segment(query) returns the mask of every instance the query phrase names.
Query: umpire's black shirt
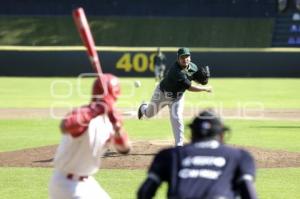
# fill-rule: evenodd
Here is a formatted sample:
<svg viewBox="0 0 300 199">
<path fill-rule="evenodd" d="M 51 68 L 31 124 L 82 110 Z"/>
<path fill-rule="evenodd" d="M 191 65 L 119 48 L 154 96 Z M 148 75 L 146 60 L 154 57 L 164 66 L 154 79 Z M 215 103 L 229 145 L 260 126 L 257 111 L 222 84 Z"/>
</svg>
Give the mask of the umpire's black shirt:
<svg viewBox="0 0 300 199">
<path fill-rule="evenodd" d="M 233 199 L 237 192 L 237 187 L 240 180 L 253 180 L 255 173 L 255 165 L 252 156 L 245 150 L 234 148 L 221 144 L 215 140 L 211 140 L 209 141 L 205 141 L 193 143 L 182 147 L 172 148 L 163 150 L 157 154 L 149 170 L 148 177 L 153 179 L 159 184 L 163 181 L 168 182 L 168 198 L 177 199 L 212 199 L 216 198 Z"/>
</svg>

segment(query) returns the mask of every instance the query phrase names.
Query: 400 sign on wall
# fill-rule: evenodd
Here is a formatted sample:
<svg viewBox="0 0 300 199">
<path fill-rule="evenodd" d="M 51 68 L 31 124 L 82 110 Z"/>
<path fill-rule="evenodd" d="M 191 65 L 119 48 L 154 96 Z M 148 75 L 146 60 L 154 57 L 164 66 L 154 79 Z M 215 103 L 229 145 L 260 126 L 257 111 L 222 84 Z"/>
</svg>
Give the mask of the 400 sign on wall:
<svg viewBox="0 0 300 199">
<path fill-rule="evenodd" d="M 144 53 L 124 53 L 117 61 L 115 65 L 116 69 L 119 70 L 126 72 L 142 73 L 149 72 L 153 72 L 154 70 L 154 65 L 153 61 L 154 59 L 155 53 L 148 54 Z"/>
</svg>

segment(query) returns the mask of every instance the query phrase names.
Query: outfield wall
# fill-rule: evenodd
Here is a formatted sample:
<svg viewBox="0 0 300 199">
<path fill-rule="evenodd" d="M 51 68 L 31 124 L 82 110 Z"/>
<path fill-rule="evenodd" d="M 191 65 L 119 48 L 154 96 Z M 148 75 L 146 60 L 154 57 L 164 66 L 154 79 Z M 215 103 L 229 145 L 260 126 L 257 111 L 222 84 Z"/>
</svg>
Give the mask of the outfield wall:
<svg viewBox="0 0 300 199">
<path fill-rule="evenodd" d="M 210 65 L 211 71 L 213 77 L 300 77 L 300 49 L 268 48 L 247 49 L 241 48 L 191 48 L 192 54 L 192 61 L 200 65 Z M 76 76 L 82 73 L 89 73 L 93 72 L 88 60 L 85 50 L 81 47 L 2 47 L 0 51 L 0 76 Z M 118 76 L 131 77 L 149 77 L 153 76 L 153 58 L 156 48 L 125 48 L 103 47 L 98 49 L 99 54 L 104 72 L 112 73 Z M 168 66 L 172 65 L 176 59 L 176 52 L 177 48 L 160 48 L 166 54 Z"/>
</svg>

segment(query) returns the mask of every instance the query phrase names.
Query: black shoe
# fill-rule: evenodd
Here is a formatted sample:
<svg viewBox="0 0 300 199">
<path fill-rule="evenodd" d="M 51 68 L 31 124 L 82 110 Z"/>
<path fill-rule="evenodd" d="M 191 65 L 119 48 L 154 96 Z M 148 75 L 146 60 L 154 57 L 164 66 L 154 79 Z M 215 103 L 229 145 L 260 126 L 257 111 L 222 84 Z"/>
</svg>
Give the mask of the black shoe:
<svg viewBox="0 0 300 199">
<path fill-rule="evenodd" d="M 140 120 L 143 116 L 144 114 L 142 112 L 142 107 L 146 105 L 144 102 L 143 104 L 141 104 L 138 110 L 138 119 Z"/>
</svg>

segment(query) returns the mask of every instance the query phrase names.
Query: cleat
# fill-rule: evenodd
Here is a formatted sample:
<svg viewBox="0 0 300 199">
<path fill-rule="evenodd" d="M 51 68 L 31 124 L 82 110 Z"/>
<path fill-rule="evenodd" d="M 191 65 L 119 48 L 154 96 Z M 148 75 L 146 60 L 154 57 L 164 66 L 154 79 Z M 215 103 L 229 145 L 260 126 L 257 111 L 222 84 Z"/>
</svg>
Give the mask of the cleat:
<svg viewBox="0 0 300 199">
<path fill-rule="evenodd" d="M 141 120 L 141 118 L 142 118 L 144 114 L 142 112 L 142 107 L 147 105 L 144 103 L 142 103 L 139 108 L 138 110 L 138 114 L 136 115 L 138 115 L 138 119 Z"/>
</svg>

